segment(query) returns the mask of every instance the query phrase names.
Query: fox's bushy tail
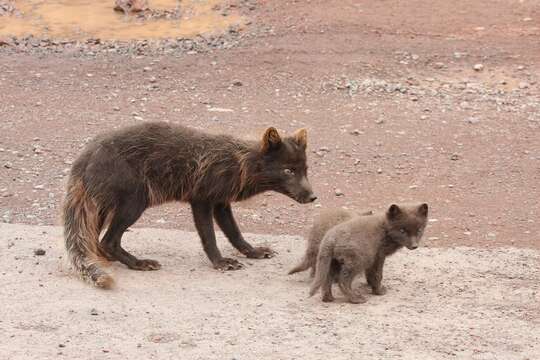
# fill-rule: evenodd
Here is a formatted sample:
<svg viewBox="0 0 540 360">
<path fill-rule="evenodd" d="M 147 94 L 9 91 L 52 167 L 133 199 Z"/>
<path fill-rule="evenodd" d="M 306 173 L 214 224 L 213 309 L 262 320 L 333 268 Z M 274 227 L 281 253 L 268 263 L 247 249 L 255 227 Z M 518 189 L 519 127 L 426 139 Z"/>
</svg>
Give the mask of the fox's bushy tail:
<svg viewBox="0 0 540 360">
<path fill-rule="evenodd" d="M 100 253 L 99 244 L 100 225 L 98 207 L 93 199 L 89 195 L 85 189 L 81 179 L 71 178 L 69 182 L 63 212 L 65 246 L 67 251 L 68 257 L 75 270 L 82 278 L 97 287 L 107 289 L 111 288 L 114 284 L 114 279 L 99 266 L 106 261 Z"/>
</svg>

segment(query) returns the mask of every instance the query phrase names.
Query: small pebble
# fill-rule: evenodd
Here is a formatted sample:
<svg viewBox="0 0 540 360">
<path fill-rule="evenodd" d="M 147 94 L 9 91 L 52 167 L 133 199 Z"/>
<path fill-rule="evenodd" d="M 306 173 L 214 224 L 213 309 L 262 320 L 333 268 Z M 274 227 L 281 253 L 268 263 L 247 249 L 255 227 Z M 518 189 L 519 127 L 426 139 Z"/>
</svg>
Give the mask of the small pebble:
<svg viewBox="0 0 540 360">
<path fill-rule="evenodd" d="M 473 67 L 474 70 L 477 71 L 482 71 L 484 69 L 484 65 L 479 63 L 480 64 L 475 64 Z"/>
<path fill-rule="evenodd" d="M 46 251 L 45 250 L 41 248 L 38 248 L 34 250 L 34 254 L 37 256 L 42 256 L 46 254 Z"/>
</svg>

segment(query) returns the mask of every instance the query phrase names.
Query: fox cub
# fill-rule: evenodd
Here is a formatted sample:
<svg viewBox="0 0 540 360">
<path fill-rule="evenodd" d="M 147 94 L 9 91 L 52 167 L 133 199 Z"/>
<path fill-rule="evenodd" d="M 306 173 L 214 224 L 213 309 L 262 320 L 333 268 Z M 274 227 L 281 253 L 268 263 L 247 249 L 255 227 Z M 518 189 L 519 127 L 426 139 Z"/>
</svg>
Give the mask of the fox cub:
<svg viewBox="0 0 540 360">
<path fill-rule="evenodd" d="M 384 295 L 387 291 L 381 284 L 385 258 L 404 246 L 411 250 L 417 248 L 427 223 L 428 205 L 424 203 L 413 205 L 391 205 L 385 213 L 362 216 L 355 216 L 333 227 L 324 235 L 318 252 L 315 277 L 310 290 L 311 297 L 321 288 L 323 302 L 330 302 L 334 300 L 331 287 L 335 280 L 348 301 L 352 303 L 362 303 L 367 300 L 360 294 L 352 290 L 352 282 L 358 274 L 365 272 L 368 285 L 372 288 L 373 293 L 377 295 Z"/>
<path fill-rule="evenodd" d="M 316 218 L 308 236 L 306 252 L 300 263 L 295 267 L 289 271 L 288 275 L 307 270 L 307 269 L 311 268 L 310 277 L 314 277 L 316 270 L 317 255 L 318 255 L 320 243 L 329 229 L 356 216 L 372 215 L 374 211 L 365 211 L 359 214 L 345 209 L 330 209 L 324 211 Z"/>
</svg>

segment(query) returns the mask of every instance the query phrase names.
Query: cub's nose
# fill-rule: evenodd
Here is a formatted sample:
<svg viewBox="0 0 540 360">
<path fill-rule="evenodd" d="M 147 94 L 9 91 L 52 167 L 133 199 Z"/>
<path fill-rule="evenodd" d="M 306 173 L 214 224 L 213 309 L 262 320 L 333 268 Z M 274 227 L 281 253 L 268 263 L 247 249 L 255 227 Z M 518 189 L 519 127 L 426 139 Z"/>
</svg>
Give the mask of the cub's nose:
<svg viewBox="0 0 540 360">
<path fill-rule="evenodd" d="M 310 195 L 308 199 L 310 203 L 311 202 L 314 202 L 317 198 L 317 196 L 316 196 L 312 194 L 313 195 Z"/>
<path fill-rule="evenodd" d="M 408 248 L 412 250 L 419 248 L 418 247 L 418 245 L 412 245 Z"/>
</svg>

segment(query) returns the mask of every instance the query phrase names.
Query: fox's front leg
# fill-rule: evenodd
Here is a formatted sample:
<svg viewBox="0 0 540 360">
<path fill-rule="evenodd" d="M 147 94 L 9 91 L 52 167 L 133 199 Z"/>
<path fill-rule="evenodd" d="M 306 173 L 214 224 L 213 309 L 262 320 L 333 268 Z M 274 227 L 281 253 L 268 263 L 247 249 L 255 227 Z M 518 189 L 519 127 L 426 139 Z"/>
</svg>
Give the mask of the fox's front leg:
<svg viewBox="0 0 540 360">
<path fill-rule="evenodd" d="M 217 247 L 212 217 L 213 205 L 205 202 L 195 202 L 191 204 L 195 225 L 202 242 L 203 248 L 205 252 L 215 268 L 221 270 L 236 270 L 242 268 L 242 264 L 237 261 L 237 260 L 229 258 L 224 258 Z"/>
<path fill-rule="evenodd" d="M 382 284 L 383 272 L 383 268 L 385 259 L 385 255 L 379 255 L 376 259 L 374 263 L 370 268 L 366 270 L 366 278 L 368 283 L 372 289 L 373 294 L 378 295 L 382 295 L 386 294 L 386 288 Z"/>
<path fill-rule="evenodd" d="M 236 249 L 249 258 L 268 258 L 273 256 L 273 251 L 266 247 L 254 247 L 247 242 L 243 237 L 238 227 L 234 218 L 230 204 L 216 204 L 214 207 L 214 216 L 219 226 L 230 242 Z"/>
</svg>

